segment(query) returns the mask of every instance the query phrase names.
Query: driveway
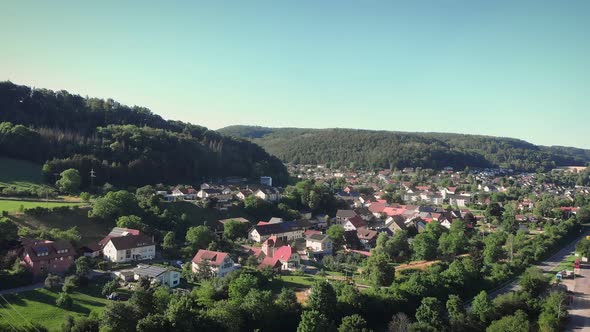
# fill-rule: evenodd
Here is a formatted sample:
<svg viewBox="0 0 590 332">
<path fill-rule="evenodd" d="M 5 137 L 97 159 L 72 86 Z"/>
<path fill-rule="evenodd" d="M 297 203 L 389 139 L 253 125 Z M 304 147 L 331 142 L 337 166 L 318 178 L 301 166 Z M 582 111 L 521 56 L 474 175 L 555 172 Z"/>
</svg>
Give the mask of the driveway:
<svg viewBox="0 0 590 332">
<path fill-rule="evenodd" d="M 0 295 L 6 295 L 13 294 L 30 291 L 44 287 L 44 283 L 36 283 L 38 284 L 34 284 L 21 287 L 3 290 L 0 290 Z"/>
</svg>

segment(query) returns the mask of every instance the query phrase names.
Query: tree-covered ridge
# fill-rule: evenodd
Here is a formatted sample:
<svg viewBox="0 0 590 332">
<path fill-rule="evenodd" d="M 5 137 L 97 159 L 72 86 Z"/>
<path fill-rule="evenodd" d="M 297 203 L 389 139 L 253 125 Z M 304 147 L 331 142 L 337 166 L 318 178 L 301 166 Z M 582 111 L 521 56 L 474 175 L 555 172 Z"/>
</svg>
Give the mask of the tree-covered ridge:
<svg viewBox="0 0 590 332">
<path fill-rule="evenodd" d="M 140 185 L 147 183 L 187 183 L 204 179 L 232 176 L 249 177 L 253 178 L 262 175 L 273 176 L 279 183 L 287 177 L 286 169 L 276 157 L 271 156 L 260 147 L 246 140 L 227 137 L 203 127 L 177 121 L 167 121 L 145 108 L 124 106 L 112 100 L 86 98 L 63 91 L 39 90 L 6 82 L 0 82 L 0 155 L 43 163 L 47 162 L 44 168 L 45 173 L 50 176 L 69 168 L 77 168 L 83 176 L 83 186 L 89 182 L 88 174 L 93 167 L 97 174 L 97 184 L 104 183 Z"/>
<path fill-rule="evenodd" d="M 472 167 L 503 167 L 529 171 L 541 169 L 547 170 L 556 166 L 573 165 L 583 165 L 590 160 L 590 151 L 581 149 L 558 147 L 542 147 L 517 139 L 475 135 L 436 133 L 417 133 L 344 129 L 269 128 L 250 126 L 231 126 L 218 130 L 224 134 L 236 137 L 248 138 L 285 162 L 309 164 L 333 164 L 347 166 L 351 164 L 358 166 L 381 168 L 421 167 L 438 169 L 448 166 L 457 168 Z"/>
</svg>

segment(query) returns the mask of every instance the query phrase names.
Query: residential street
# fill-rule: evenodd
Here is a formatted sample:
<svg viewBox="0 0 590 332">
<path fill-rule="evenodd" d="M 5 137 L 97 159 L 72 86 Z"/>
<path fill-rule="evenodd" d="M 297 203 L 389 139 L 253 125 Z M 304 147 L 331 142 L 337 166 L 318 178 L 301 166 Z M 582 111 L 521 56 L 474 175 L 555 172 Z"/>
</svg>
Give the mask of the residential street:
<svg viewBox="0 0 590 332">
<path fill-rule="evenodd" d="M 589 233 L 585 232 L 577 238 L 548 259 L 541 263 L 536 266 L 544 272 L 549 272 L 554 268 L 569 255 L 574 253 L 576 243 Z M 517 291 L 520 287 L 519 284 L 519 280 L 518 278 L 501 288 L 491 293 L 489 297 L 494 298 L 500 295 L 508 293 L 513 291 Z"/>
<path fill-rule="evenodd" d="M 563 283 L 568 287 L 568 290 L 574 293 L 573 302 L 569 310 L 570 319 L 566 329 L 566 331 L 590 331 L 590 266 L 587 264 L 583 264 L 579 275 L 576 276 L 575 280 L 568 280 Z"/>
</svg>

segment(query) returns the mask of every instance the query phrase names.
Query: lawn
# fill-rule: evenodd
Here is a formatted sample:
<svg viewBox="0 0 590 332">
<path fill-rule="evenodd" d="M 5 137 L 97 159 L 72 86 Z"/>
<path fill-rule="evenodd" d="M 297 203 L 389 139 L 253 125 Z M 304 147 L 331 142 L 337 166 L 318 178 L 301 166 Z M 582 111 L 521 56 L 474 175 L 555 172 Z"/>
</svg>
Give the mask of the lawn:
<svg viewBox="0 0 590 332">
<path fill-rule="evenodd" d="M 65 206 L 80 205 L 80 203 L 52 202 L 31 201 L 15 200 L 0 200 L 0 212 L 3 211 L 12 212 L 19 211 L 21 205 L 24 209 L 38 207 L 52 207 Z"/>
<path fill-rule="evenodd" d="M 82 244 L 98 241 L 108 234 L 114 224 L 97 220 L 89 220 L 88 215 L 89 208 L 81 207 L 78 209 L 62 212 L 56 212 L 41 216 L 33 216 L 22 214 L 12 214 L 8 217 L 19 226 L 26 227 L 33 229 L 45 229 L 58 228 L 62 230 L 66 230 L 72 227 L 76 226 L 82 237 Z"/>
<path fill-rule="evenodd" d="M 37 323 L 49 329 L 49 331 L 61 331 L 61 327 L 67 315 L 77 318 L 80 317 L 87 317 L 93 311 L 101 312 L 108 302 L 100 293 L 100 286 L 96 285 L 92 285 L 78 292 L 72 292 L 71 297 L 75 301 L 71 310 L 65 310 L 56 306 L 55 303 L 58 293 L 43 289 L 39 289 L 12 295 L 8 295 L 4 296 L 14 310 L 8 309 L 8 305 L 1 299 L 3 305 L 0 309 L 0 317 L 5 317 L 13 326 L 24 326 L 28 323 L 21 318 L 24 317 L 30 322 Z"/>
<path fill-rule="evenodd" d="M 0 182 L 12 182 L 16 181 L 38 183 L 42 183 L 43 179 L 42 166 L 31 162 L 9 158 L 0 157 Z"/>
</svg>

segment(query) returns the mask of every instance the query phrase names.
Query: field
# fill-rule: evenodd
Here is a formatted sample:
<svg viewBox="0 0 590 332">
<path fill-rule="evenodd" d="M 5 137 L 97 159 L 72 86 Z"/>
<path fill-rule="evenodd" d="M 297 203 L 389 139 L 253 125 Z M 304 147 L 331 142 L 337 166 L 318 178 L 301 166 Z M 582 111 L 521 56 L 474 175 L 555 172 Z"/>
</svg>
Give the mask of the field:
<svg viewBox="0 0 590 332">
<path fill-rule="evenodd" d="M 61 331 L 61 326 L 67 315 L 77 318 L 80 317 L 87 317 L 92 311 L 101 312 L 109 301 L 102 297 L 99 286 L 94 285 L 86 288 L 79 292 L 72 292 L 71 297 L 75 301 L 71 310 L 65 310 L 56 306 L 55 303 L 58 294 L 49 290 L 39 289 L 12 295 L 5 295 L 6 300 L 10 303 L 11 307 L 1 298 L 0 317 L 4 318 L 2 321 L 6 320 L 15 326 L 27 326 L 28 322 L 26 322 L 21 318 L 24 317 L 30 322 L 36 323 L 48 328 L 51 331 Z"/>
<path fill-rule="evenodd" d="M 35 164 L 31 162 L 8 158 L 0 157 L 0 182 L 5 182 L 9 183 L 16 182 L 22 182 L 43 183 L 43 175 L 41 165 Z"/>
<path fill-rule="evenodd" d="M 52 202 L 31 201 L 7 200 L 0 200 L 0 211 L 14 212 L 19 211 L 21 205 L 24 209 L 38 207 L 46 207 L 46 208 L 50 207 L 67 206 L 80 205 L 80 203 Z"/>
<path fill-rule="evenodd" d="M 8 217 L 14 222 L 20 226 L 28 227 L 32 229 L 45 229 L 58 228 L 64 230 L 76 226 L 82 237 L 83 244 L 99 240 L 106 236 L 110 230 L 115 225 L 88 219 L 88 214 L 89 208 L 85 207 L 80 207 L 79 209 L 65 212 L 55 213 L 51 213 L 47 215 L 37 217 L 23 214 L 12 214 Z"/>
</svg>

